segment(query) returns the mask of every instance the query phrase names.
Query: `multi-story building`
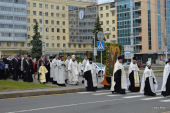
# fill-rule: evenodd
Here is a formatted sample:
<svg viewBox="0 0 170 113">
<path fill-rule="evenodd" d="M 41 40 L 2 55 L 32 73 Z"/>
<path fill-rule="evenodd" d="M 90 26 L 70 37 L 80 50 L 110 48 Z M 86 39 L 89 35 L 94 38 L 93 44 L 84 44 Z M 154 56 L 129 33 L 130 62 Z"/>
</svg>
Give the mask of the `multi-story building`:
<svg viewBox="0 0 170 113">
<path fill-rule="evenodd" d="M 20 54 L 23 50 L 23 52 L 28 50 L 28 48 L 24 48 L 25 45 L 26 47 L 25 43 L 27 40 L 27 18 L 26 20 L 27 15 L 26 13 L 27 9 L 26 4 L 26 0 L 0 0 L 0 56 L 3 55 L 10 55 L 15 53 Z"/>
<path fill-rule="evenodd" d="M 102 29 L 103 27 L 103 31 L 106 41 L 107 42 L 111 42 L 116 43 L 117 41 L 117 18 L 116 20 L 117 16 L 116 7 L 114 6 L 116 6 L 115 2 L 110 2 L 112 3 L 108 3 L 100 4 L 98 6 L 98 11 L 101 24 Z"/>
<path fill-rule="evenodd" d="M 164 2 L 167 0 L 133 0 L 133 32 L 135 55 L 136 56 L 144 62 L 145 62 L 150 58 L 151 58 L 153 63 L 157 63 L 155 62 L 158 61 L 163 60 L 164 44 L 162 33 L 165 33 L 165 14 L 166 10 L 165 5 L 167 5 L 168 4 Z M 118 44 L 122 45 L 129 45 L 131 44 L 130 40 L 131 34 L 131 18 L 130 13 L 131 15 L 130 8 L 130 0 L 120 0 L 122 1 L 117 0 L 116 8 L 117 10 L 117 32 Z M 169 7 L 169 6 L 170 5 L 166 6 Z"/>
</svg>

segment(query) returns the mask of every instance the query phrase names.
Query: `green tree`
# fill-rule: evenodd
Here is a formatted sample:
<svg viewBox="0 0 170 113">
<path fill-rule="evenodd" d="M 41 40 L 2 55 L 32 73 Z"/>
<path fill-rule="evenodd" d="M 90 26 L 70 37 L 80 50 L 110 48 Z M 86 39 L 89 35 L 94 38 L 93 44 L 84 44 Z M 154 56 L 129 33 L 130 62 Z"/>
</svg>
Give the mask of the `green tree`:
<svg viewBox="0 0 170 113">
<path fill-rule="evenodd" d="M 32 46 L 31 53 L 32 57 L 35 58 L 39 59 L 41 57 L 42 53 L 42 41 L 40 40 L 41 36 L 39 31 L 38 33 L 39 26 L 37 20 L 33 28 L 34 32 L 34 36 L 33 34 L 32 39 L 30 42 L 31 46 Z"/>
</svg>

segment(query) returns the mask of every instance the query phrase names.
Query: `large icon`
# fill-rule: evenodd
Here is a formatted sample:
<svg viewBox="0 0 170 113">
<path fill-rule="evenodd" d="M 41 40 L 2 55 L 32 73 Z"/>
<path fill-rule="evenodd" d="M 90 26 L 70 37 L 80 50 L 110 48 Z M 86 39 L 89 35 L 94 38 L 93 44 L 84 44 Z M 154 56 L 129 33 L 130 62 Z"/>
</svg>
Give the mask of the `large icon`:
<svg viewBox="0 0 170 113">
<path fill-rule="evenodd" d="M 80 10 L 79 13 L 79 19 L 82 20 L 83 19 L 85 14 L 84 10 Z"/>
</svg>

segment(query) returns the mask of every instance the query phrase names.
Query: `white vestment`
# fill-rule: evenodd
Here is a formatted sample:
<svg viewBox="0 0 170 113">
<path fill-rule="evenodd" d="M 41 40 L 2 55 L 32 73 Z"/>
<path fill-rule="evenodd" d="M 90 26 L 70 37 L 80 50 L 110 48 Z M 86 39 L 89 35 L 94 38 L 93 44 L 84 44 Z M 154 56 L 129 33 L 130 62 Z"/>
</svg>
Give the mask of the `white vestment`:
<svg viewBox="0 0 170 113">
<path fill-rule="evenodd" d="M 170 64 L 168 62 L 165 66 L 163 74 L 163 81 L 161 90 L 164 91 L 166 91 L 166 86 L 167 80 L 169 76 L 170 72 Z"/>
<path fill-rule="evenodd" d="M 69 64 L 68 69 L 70 72 L 71 77 L 71 81 L 69 81 L 73 84 L 79 83 L 78 82 L 78 74 L 79 76 L 78 67 L 79 66 L 77 62 L 78 61 L 74 61 L 73 63 L 72 59 Z"/>
<path fill-rule="evenodd" d="M 52 65 L 52 62 L 48 61 L 50 62 L 50 78 L 53 78 L 54 73 L 54 69 Z"/>
<path fill-rule="evenodd" d="M 121 72 L 121 89 L 127 89 L 127 83 L 125 71 L 123 66 L 121 62 L 120 64 L 118 60 L 117 61 L 115 64 L 113 74 L 111 86 L 111 91 L 114 91 L 114 87 L 116 83 L 115 84 L 114 78 L 114 74 L 119 70 L 121 70 L 122 74 Z"/>
<path fill-rule="evenodd" d="M 133 70 L 134 74 L 134 79 L 135 85 L 136 87 L 140 87 L 140 82 L 138 72 L 139 72 L 139 68 L 138 68 L 137 64 L 133 64 L 133 63 L 132 61 L 129 67 L 128 74 L 128 79 L 130 74 Z M 128 81 L 129 85 L 130 85 L 129 79 Z"/>
<path fill-rule="evenodd" d="M 158 87 L 157 81 L 152 69 L 149 69 L 147 65 L 144 71 L 141 84 L 140 93 L 143 93 L 144 91 L 146 78 L 150 77 L 149 78 L 149 81 L 151 90 L 154 94 L 155 93 Z M 156 84 L 153 83 L 153 79 L 154 77 L 154 81 Z"/>
<path fill-rule="evenodd" d="M 68 58 L 65 62 L 66 70 L 66 77 L 70 83 L 71 78 L 70 75 L 71 77 L 70 72 L 69 70 L 68 72 L 68 67 L 71 60 L 69 59 Z"/>
<path fill-rule="evenodd" d="M 53 81 L 58 81 L 59 69 L 59 60 L 57 59 L 53 59 L 52 64 L 52 66 L 54 70 L 53 77 Z"/>
<path fill-rule="evenodd" d="M 63 65 L 64 61 L 59 60 L 59 70 L 58 79 L 57 83 L 60 84 L 65 84 L 65 78 L 66 80 L 65 73 L 65 65 Z"/>
<path fill-rule="evenodd" d="M 96 69 L 94 65 L 95 64 L 92 64 L 88 63 L 85 67 L 85 71 L 84 72 L 91 70 L 92 79 L 93 85 L 93 87 L 97 87 L 97 83 L 98 85 L 97 80 L 97 76 Z"/>
<path fill-rule="evenodd" d="M 86 64 L 90 63 L 89 62 L 88 58 L 87 60 L 84 59 L 82 63 L 82 67 L 83 73 L 84 74 Z M 88 80 L 84 79 L 84 86 L 87 87 L 87 81 Z"/>
</svg>

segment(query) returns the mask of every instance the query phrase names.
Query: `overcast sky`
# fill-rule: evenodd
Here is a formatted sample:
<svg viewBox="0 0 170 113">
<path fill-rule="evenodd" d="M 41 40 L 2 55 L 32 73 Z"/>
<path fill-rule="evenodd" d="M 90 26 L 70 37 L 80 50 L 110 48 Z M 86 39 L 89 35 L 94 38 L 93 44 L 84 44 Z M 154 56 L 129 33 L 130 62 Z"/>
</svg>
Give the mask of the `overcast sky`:
<svg viewBox="0 0 170 113">
<path fill-rule="evenodd" d="M 114 0 L 98 0 L 98 4 L 100 4 L 110 2 L 114 2 Z"/>
</svg>

